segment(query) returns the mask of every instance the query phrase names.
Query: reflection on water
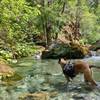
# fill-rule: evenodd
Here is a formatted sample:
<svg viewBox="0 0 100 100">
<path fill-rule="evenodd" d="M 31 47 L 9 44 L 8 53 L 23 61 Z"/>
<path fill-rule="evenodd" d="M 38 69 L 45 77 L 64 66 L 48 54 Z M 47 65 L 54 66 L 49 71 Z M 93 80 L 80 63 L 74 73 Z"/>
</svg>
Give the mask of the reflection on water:
<svg viewBox="0 0 100 100">
<path fill-rule="evenodd" d="M 25 93 L 33 93 L 39 91 L 43 91 L 51 94 L 52 93 L 57 93 L 54 95 L 50 96 L 50 100 L 99 100 L 100 98 L 100 90 L 96 89 L 93 89 L 88 86 L 85 85 L 83 81 L 83 75 L 79 75 L 74 79 L 72 83 L 71 82 L 67 88 L 66 83 L 66 81 L 63 75 L 60 67 L 57 62 L 57 60 L 33 60 L 33 58 L 25 58 L 21 60 L 15 65 L 13 65 L 13 67 L 22 78 L 23 79 L 16 80 L 16 81 L 12 79 L 12 81 L 11 79 L 12 84 L 0 84 L 0 100 L 19 100 L 18 98 Z M 92 58 L 87 58 L 83 60 L 90 62 L 88 63 L 92 63 L 91 62 L 95 64 L 100 65 L 100 57 L 90 57 Z M 100 73 L 99 75 L 100 70 L 96 69 L 92 69 L 94 70 L 94 77 L 96 81 L 100 84 Z M 32 99 L 27 99 L 30 100 L 34 100 Z"/>
</svg>

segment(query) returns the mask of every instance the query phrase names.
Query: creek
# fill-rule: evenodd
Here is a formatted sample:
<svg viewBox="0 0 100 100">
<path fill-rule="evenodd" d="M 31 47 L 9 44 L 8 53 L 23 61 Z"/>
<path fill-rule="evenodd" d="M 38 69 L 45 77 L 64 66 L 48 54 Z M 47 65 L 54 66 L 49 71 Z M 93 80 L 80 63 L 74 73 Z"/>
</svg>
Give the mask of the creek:
<svg viewBox="0 0 100 100">
<path fill-rule="evenodd" d="M 19 61 L 15 64 L 12 64 L 12 66 L 15 70 L 19 76 L 15 79 L 16 78 L 13 78 L 9 80 L 3 84 L 0 84 L 0 100 L 19 100 L 19 97 L 24 94 L 29 93 L 34 93 L 38 91 L 42 91 L 48 93 L 53 95 L 51 97 L 50 95 L 50 100 L 100 100 L 100 89 L 93 89 L 88 86 L 84 83 L 84 80 L 83 75 L 78 75 L 74 78 L 73 82 L 69 83 L 68 87 L 67 88 L 66 81 L 66 80 L 62 72 L 60 65 L 59 65 L 57 60 L 48 59 L 44 60 L 37 60 L 32 58 L 34 57 L 27 57 L 29 58 L 25 58 L 18 60 Z M 90 63 L 92 63 L 99 66 L 100 64 L 100 57 L 93 56 L 93 57 L 82 59 Z M 100 69 L 93 68 L 93 72 L 94 78 L 100 86 Z M 30 100 L 34 100 L 32 99 L 27 99 Z M 53 93 L 55 94 L 52 94 Z"/>
</svg>

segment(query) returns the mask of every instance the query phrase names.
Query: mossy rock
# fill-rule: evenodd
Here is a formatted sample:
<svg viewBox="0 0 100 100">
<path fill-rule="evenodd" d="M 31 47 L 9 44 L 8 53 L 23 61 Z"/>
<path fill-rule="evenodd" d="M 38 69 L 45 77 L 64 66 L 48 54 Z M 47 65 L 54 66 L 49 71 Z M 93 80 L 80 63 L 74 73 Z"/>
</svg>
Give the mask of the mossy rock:
<svg viewBox="0 0 100 100">
<path fill-rule="evenodd" d="M 5 64 L 0 64 L 0 75 L 1 79 L 5 79 L 6 77 L 10 77 L 14 76 L 15 72 L 9 65 Z"/>
<path fill-rule="evenodd" d="M 48 50 L 43 51 L 42 54 L 41 58 L 44 59 L 50 58 L 51 59 L 56 59 L 61 57 L 65 57 L 69 59 L 78 59 L 83 58 L 87 55 L 89 51 L 88 48 L 77 43 L 72 43 L 68 44 L 62 43 L 54 43 L 56 44 L 52 44 L 48 49 Z"/>
</svg>

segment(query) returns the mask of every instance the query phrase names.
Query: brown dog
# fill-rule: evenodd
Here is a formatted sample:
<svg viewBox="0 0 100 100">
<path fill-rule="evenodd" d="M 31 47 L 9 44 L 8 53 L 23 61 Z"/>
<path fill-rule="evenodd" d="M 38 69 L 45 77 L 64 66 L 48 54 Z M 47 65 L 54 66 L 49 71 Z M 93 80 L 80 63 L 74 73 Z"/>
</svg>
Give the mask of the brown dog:
<svg viewBox="0 0 100 100">
<path fill-rule="evenodd" d="M 93 86 L 97 86 L 96 82 L 95 81 L 92 76 L 92 72 L 91 67 L 93 66 L 88 64 L 88 63 L 81 61 L 75 61 L 73 65 L 72 64 L 73 68 L 71 66 L 71 70 L 68 70 L 67 67 L 69 67 L 68 61 L 67 63 L 62 57 L 61 59 L 59 59 L 58 63 L 60 64 L 64 74 L 67 80 L 67 82 L 69 82 L 71 78 L 72 80 L 77 74 L 82 73 L 84 74 L 84 79 L 86 83 L 89 83 Z M 67 72 L 66 70 L 67 68 Z"/>
</svg>

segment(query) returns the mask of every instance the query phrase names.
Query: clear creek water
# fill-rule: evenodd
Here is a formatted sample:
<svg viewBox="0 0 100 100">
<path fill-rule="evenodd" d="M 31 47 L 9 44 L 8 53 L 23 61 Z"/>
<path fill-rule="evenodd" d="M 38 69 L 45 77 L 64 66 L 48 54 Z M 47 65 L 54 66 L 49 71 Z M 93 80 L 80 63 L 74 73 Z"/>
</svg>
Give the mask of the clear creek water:
<svg viewBox="0 0 100 100">
<path fill-rule="evenodd" d="M 0 84 L 0 100 L 19 100 L 19 97 L 24 94 L 27 93 L 34 93 L 38 91 L 41 91 L 49 93 L 54 93 L 56 94 L 52 96 L 51 95 L 50 100 L 100 100 L 100 89 L 93 89 L 85 84 L 84 82 L 83 75 L 77 75 L 77 76 L 73 81 L 71 84 L 70 82 L 68 87 L 67 88 L 66 81 L 66 80 L 63 74 L 60 66 L 57 62 L 59 61 L 55 60 L 36 60 L 31 57 L 29 58 L 24 58 L 18 61 L 18 63 L 12 65 L 13 67 L 16 71 L 19 76 L 15 79 L 13 78 L 8 81 L 7 84 Z M 88 58 L 84 59 L 84 60 L 97 65 L 99 66 L 100 64 L 100 57 L 90 57 L 92 58 Z M 98 82 L 96 83 L 100 84 L 100 69 L 94 69 L 93 67 L 93 71 L 94 79 Z M 27 99 L 30 100 L 34 100 L 32 99 Z"/>
</svg>

